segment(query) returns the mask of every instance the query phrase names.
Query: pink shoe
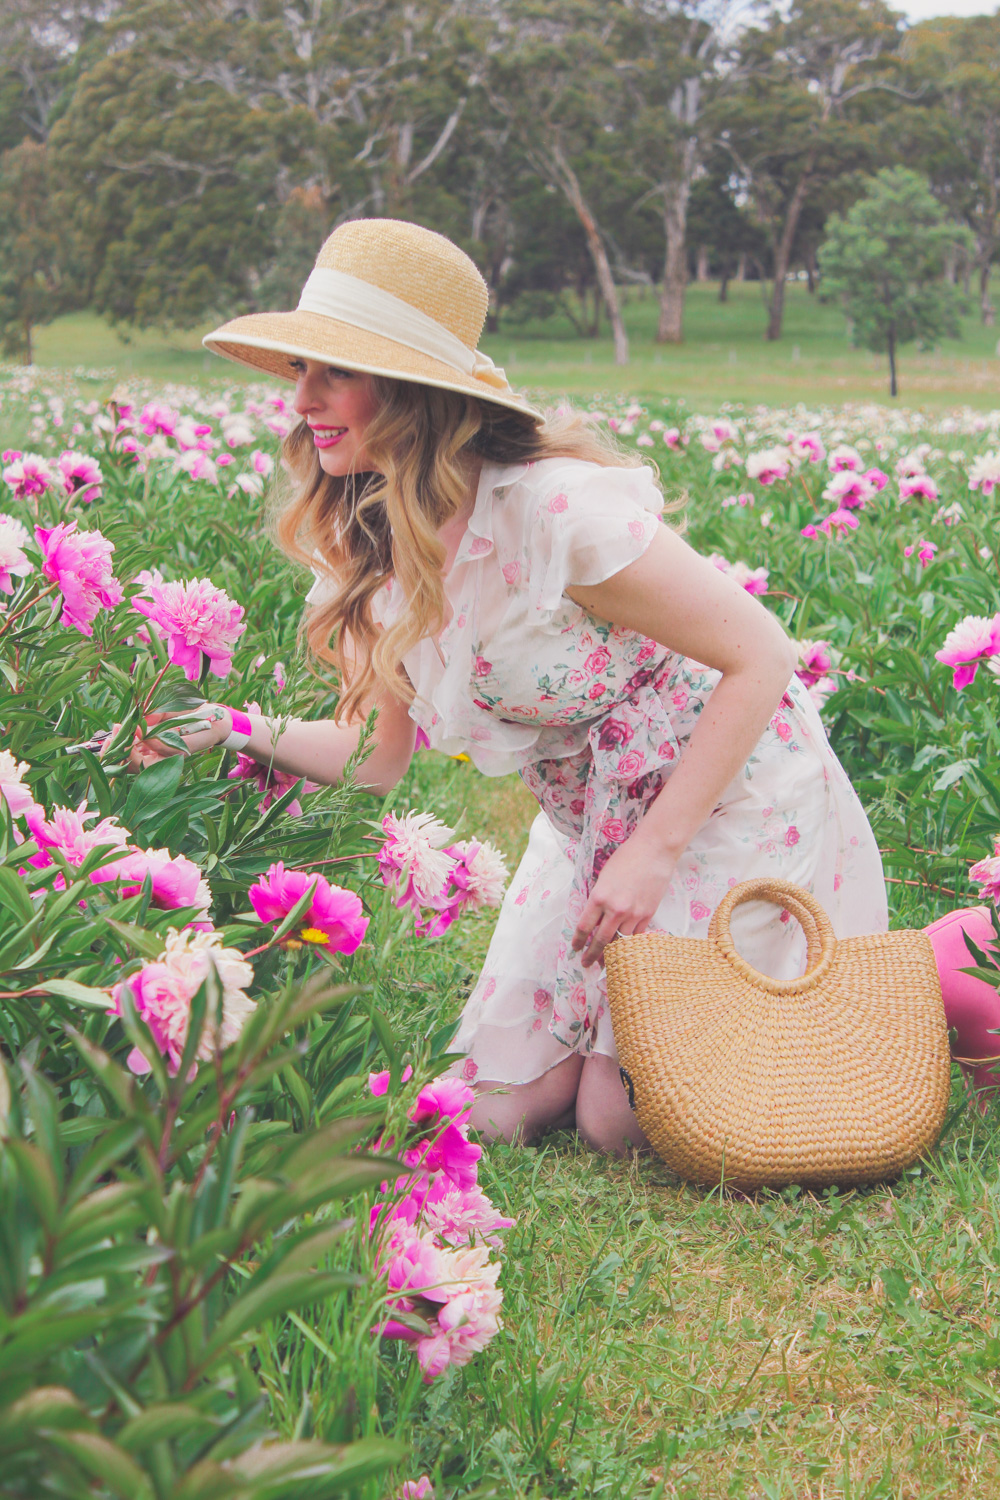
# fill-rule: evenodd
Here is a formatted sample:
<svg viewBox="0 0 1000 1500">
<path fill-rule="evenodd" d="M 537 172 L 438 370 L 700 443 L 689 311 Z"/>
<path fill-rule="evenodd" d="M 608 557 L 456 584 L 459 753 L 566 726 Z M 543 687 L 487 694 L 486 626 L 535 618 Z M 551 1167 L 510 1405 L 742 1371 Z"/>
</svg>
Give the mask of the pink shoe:
<svg viewBox="0 0 1000 1500">
<path fill-rule="evenodd" d="M 966 932 L 981 949 L 992 954 L 996 937 L 987 906 L 958 909 L 924 928 L 932 944 L 940 978 L 946 1023 L 955 1034 L 952 1051 L 975 1093 L 990 1095 L 1000 1087 L 1000 992 L 987 982 L 960 972 L 963 968 L 973 967 L 976 963 L 963 937 Z M 976 1059 L 989 1060 L 990 1066 L 975 1066 Z"/>
</svg>

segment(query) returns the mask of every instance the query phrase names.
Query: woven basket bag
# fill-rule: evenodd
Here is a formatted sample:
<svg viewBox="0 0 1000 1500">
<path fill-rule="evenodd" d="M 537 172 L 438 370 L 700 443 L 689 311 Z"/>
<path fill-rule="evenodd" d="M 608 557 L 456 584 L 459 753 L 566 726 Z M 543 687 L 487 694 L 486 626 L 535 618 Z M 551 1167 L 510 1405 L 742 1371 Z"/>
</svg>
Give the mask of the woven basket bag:
<svg viewBox="0 0 1000 1500">
<path fill-rule="evenodd" d="M 727 893 L 712 917 L 707 941 L 653 933 L 617 938 L 606 950 L 607 989 L 622 1071 L 640 1125 L 666 1164 L 684 1179 L 705 1184 L 727 1183 L 740 1188 L 868 1183 L 893 1177 L 933 1145 L 941 1129 L 950 1089 L 949 1047 L 938 974 L 929 938 L 919 930 L 837 939 L 822 907 L 808 891 L 787 882 L 760 879 L 742 883 Z M 800 922 L 807 938 L 807 971 L 797 979 L 775 980 L 757 971 L 736 952 L 729 926 L 734 906 L 752 900 L 776 902 Z"/>
</svg>

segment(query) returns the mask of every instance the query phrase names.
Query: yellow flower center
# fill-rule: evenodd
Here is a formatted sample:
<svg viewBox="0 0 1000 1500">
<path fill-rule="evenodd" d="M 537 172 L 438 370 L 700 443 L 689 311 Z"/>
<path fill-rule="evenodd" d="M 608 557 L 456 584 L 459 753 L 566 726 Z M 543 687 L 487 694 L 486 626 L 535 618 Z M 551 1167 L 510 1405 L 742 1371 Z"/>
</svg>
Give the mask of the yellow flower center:
<svg viewBox="0 0 1000 1500">
<path fill-rule="evenodd" d="M 300 932 L 300 938 L 305 942 L 320 945 L 328 945 L 330 941 L 330 937 L 328 933 L 315 928 L 303 928 Z"/>
</svg>

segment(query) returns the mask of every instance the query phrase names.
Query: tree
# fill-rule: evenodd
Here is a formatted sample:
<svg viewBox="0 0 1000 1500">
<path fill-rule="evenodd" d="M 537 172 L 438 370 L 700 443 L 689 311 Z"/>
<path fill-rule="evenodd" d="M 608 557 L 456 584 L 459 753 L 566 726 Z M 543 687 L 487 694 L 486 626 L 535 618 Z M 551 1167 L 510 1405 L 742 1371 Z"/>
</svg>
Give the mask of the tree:
<svg viewBox="0 0 1000 1500">
<path fill-rule="evenodd" d="M 786 13 L 772 12 L 765 27 L 748 31 L 741 48 L 745 79 L 739 100 L 730 109 L 723 134 L 771 247 L 772 277 L 766 338 L 773 341 L 781 336 L 786 284 L 801 220 L 809 201 L 829 192 L 829 184 L 844 173 L 873 168 L 877 134 L 863 115 L 848 105 L 875 90 L 897 90 L 894 56 L 900 39 L 898 16 L 881 0 L 793 0 Z"/>
<path fill-rule="evenodd" d="M 831 215 L 819 254 L 824 295 L 839 296 L 851 323 L 854 343 L 888 354 L 891 396 L 898 395 L 896 358 L 899 345 L 916 339 L 931 346 L 943 336 L 957 333 L 962 299 L 957 289 L 943 278 L 945 259 L 949 247 L 972 239 L 968 229 L 948 221 L 924 177 L 905 168 L 884 168 L 845 216 Z"/>
<path fill-rule="evenodd" d="M 945 17 L 924 23 L 907 35 L 906 56 L 919 84 L 934 101 L 924 113 L 932 116 L 931 128 L 946 150 L 937 152 L 937 171 L 929 170 L 934 189 L 971 230 L 975 239 L 975 266 L 978 273 L 980 317 L 985 325 L 992 326 L 995 315 L 989 292 L 990 271 L 1000 247 L 1000 15 L 965 18 Z M 924 122 L 924 135 L 931 135 Z"/>
<path fill-rule="evenodd" d="M 493 42 L 489 78 L 490 97 L 498 113 L 507 121 L 526 159 L 541 178 L 564 196 L 581 225 L 612 328 L 616 364 L 628 364 L 628 344 L 607 247 L 587 180 L 598 182 L 618 174 L 621 154 L 610 149 L 609 139 L 619 127 L 618 96 L 610 47 L 609 8 L 592 0 L 514 0 Z"/>
<path fill-rule="evenodd" d="M 0 347 L 7 356 L 20 357 L 26 365 L 33 363 L 33 331 L 36 326 L 48 323 L 77 303 L 77 289 L 71 272 L 66 230 L 53 203 L 47 147 L 28 139 L 0 156 Z"/>
</svg>

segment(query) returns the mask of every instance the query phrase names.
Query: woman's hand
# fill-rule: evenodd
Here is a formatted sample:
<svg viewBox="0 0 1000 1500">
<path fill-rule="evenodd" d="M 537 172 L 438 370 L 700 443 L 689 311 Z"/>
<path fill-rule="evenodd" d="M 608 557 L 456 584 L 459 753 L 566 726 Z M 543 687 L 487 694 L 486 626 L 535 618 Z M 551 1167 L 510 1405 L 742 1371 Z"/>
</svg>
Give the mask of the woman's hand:
<svg viewBox="0 0 1000 1500">
<path fill-rule="evenodd" d="M 618 935 L 632 935 L 646 931 L 666 892 L 677 862 L 676 856 L 656 848 L 648 838 L 641 837 L 641 826 L 609 857 L 597 879 L 578 922 L 572 945 L 575 951 L 583 950 L 582 963 L 585 968 L 596 962 L 603 964 L 604 948 Z"/>
<path fill-rule="evenodd" d="M 192 727 L 190 731 L 176 721 L 179 716 L 175 713 L 155 712 L 147 714 L 145 718 L 147 729 L 165 721 L 174 720 L 173 729 L 184 739 L 184 749 L 169 745 L 153 736 L 144 736 L 137 727 L 128 760 L 129 771 L 137 772 L 171 756 L 195 753 L 215 747 L 227 738 L 232 729 L 232 722 L 227 709 L 220 705 L 206 704 L 192 715 Z M 112 734 L 107 743 L 112 743 L 117 726 L 113 726 Z"/>
</svg>

